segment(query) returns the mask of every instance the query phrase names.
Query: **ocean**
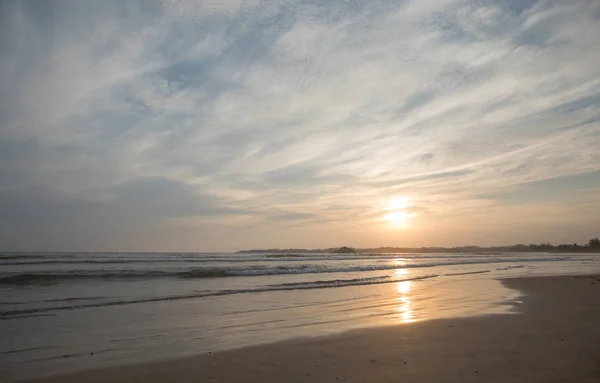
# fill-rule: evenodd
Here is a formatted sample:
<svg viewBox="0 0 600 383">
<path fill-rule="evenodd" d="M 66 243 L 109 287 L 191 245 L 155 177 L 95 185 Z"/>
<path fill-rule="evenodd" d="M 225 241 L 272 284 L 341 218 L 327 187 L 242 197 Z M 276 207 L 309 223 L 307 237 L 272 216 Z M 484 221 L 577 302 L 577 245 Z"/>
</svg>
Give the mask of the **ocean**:
<svg viewBox="0 0 600 383">
<path fill-rule="evenodd" d="M 503 286 L 497 279 L 525 276 L 599 273 L 600 255 L 594 254 L 497 253 L 493 254 L 218 254 L 198 253 L 0 253 L 0 376 L 15 379 L 110 365 L 142 362 L 301 337 L 333 334 L 357 328 L 397 324 L 431 319 L 519 312 L 520 294 Z"/>
</svg>

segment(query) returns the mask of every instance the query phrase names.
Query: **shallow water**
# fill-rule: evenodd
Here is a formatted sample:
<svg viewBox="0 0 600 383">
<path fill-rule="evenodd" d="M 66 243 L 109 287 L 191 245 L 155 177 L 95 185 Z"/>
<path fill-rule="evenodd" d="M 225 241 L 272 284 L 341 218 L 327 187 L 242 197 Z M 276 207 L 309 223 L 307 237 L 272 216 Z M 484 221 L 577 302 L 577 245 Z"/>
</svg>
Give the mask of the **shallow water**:
<svg viewBox="0 0 600 383">
<path fill-rule="evenodd" d="M 111 364 L 130 363 L 243 346 L 298 337 L 324 335 L 356 328 L 394 324 L 446 317 L 456 317 L 510 312 L 518 301 L 519 293 L 504 287 L 497 278 L 537 275 L 600 273 L 600 256 L 588 254 L 448 254 L 343 255 L 311 254 L 287 257 L 231 254 L 104 254 L 0 254 L 0 376 L 13 378 L 68 371 Z"/>
</svg>

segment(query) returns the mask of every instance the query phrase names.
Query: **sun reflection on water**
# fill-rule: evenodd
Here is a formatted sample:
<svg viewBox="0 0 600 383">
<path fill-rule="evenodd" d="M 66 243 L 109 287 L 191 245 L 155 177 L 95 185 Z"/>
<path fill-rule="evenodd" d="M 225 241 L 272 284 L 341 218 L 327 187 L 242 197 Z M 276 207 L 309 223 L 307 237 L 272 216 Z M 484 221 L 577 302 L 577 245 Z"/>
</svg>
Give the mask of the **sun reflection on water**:
<svg viewBox="0 0 600 383">
<path fill-rule="evenodd" d="M 411 301 L 409 295 L 412 285 L 411 281 L 401 281 L 397 282 L 396 289 L 401 296 L 397 298 L 399 304 L 396 310 L 400 313 L 400 321 L 404 323 L 408 323 L 414 321 L 413 313 L 411 307 Z"/>
<path fill-rule="evenodd" d="M 411 286 L 411 281 L 403 281 L 397 283 L 397 292 L 401 294 L 407 294 L 410 292 Z"/>
</svg>

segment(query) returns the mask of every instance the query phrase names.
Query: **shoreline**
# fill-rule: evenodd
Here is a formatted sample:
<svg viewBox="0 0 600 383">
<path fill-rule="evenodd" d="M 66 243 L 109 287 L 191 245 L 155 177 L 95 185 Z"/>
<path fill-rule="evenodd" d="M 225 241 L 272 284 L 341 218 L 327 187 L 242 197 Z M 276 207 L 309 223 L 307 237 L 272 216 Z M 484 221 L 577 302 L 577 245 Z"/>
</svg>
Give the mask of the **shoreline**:
<svg viewBox="0 0 600 383">
<path fill-rule="evenodd" d="M 597 303 L 600 296 L 600 276 L 558 276 L 505 279 L 501 281 L 506 287 L 523 292 L 522 304 L 514 303 L 521 313 L 462 318 L 443 319 L 355 330 L 339 334 L 310 338 L 304 338 L 134 365 L 110 367 L 22 381 L 43 383 L 64 382 L 129 382 L 137 380 L 152 382 L 176 381 L 181 382 L 268 382 L 371 381 L 382 382 L 415 381 L 468 382 L 472 381 L 525 382 L 600 382 L 600 307 Z"/>
</svg>

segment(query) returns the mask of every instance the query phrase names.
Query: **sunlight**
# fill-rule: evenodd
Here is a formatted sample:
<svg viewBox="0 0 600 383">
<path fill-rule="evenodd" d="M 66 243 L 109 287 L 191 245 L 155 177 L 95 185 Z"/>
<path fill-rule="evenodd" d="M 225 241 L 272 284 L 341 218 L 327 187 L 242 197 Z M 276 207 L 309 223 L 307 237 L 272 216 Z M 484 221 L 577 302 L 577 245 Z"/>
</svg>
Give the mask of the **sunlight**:
<svg viewBox="0 0 600 383">
<path fill-rule="evenodd" d="M 396 211 L 389 213 L 384 216 L 384 220 L 389 221 L 392 225 L 394 227 L 403 227 L 408 219 L 414 216 L 414 214 L 413 213 L 409 213 L 402 211 Z"/>
<path fill-rule="evenodd" d="M 411 287 L 411 283 L 412 282 L 408 281 L 397 282 L 397 292 L 401 294 L 408 294 L 410 291 Z"/>
<path fill-rule="evenodd" d="M 405 197 L 396 197 L 388 202 L 385 206 L 386 210 L 393 211 L 404 209 L 410 206 L 410 199 Z"/>
<path fill-rule="evenodd" d="M 395 197 L 387 202 L 385 205 L 385 210 L 388 212 L 384 215 L 383 220 L 389 222 L 393 228 L 402 228 L 406 226 L 407 222 L 411 217 L 416 215 L 405 210 L 412 205 L 412 201 L 407 197 Z"/>
<path fill-rule="evenodd" d="M 412 311 L 410 308 L 410 303 L 408 303 L 404 306 L 404 310 L 402 313 L 402 320 L 404 323 L 408 323 L 413 321 L 413 318 Z"/>
<path fill-rule="evenodd" d="M 396 309 L 400 314 L 400 321 L 404 323 L 408 323 L 414 321 L 414 317 L 413 312 L 411 308 L 411 301 L 408 294 L 411 290 L 411 281 L 402 281 L 397 283 L 396 288 L 397 292 L 402 295 L 396 300 L 400 303 Z"/>
</svg>

